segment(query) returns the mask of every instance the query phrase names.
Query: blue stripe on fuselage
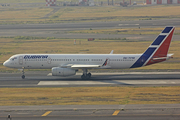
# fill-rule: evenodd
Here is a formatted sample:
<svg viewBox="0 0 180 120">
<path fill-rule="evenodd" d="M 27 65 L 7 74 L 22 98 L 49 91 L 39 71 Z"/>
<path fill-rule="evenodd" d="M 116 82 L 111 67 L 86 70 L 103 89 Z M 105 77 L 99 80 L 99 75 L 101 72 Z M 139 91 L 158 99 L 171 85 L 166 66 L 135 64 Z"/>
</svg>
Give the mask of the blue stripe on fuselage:
<svg viewBox="0 0 180 120">
<path fill-rule="evenodd" d="M 156 49 L 156 47 L 149 47 L 137 61 L 129 68 L 132 68 L 141 67 L 148 59 Z"/>
</svg>

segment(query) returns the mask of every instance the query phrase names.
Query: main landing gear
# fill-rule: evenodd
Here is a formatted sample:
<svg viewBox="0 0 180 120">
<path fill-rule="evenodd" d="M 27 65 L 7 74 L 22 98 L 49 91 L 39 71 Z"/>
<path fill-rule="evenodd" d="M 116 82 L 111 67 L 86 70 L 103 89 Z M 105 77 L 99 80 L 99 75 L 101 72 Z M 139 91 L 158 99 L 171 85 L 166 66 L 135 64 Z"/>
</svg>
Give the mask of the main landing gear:
<svg viewBox="0 0 180 120">
<path fill-rule="evenodd" d="M 90 79 L 91 77 L 91 73 L 86 73 L 88 72 L 87 69 L 83 69 L 83 76 L 82 74 L 81 79 L 84 79 L 82 80 L 86 79 Z"/>
<path fill-rule="evenodd" d="M 24 73 L 24 69 L 23 67 L 22 74 L 22 79 L 25 79 L 25 74 L 24 76 L 25 71 Z"/>
</svg>

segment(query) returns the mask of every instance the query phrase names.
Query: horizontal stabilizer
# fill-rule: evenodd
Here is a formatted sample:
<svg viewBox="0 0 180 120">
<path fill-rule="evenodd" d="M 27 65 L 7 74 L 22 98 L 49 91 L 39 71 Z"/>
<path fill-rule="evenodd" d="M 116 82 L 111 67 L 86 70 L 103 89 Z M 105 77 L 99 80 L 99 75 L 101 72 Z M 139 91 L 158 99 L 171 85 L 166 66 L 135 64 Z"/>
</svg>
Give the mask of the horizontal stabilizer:
<svg viewBox="0 0 180 120">
<path fill-rule="evenodd" d="M 175 54 L 167 54 L 168 59 L 169 58 L 174 58 L 171 56 Z"/>
<path fill-rule="evenodd" d="M 173 58 L 172 55 L 174 54 L 168 54 L 167 57 L 160 57 L 154 58 L 151 60 L 160 60 Z"/>
</svg>

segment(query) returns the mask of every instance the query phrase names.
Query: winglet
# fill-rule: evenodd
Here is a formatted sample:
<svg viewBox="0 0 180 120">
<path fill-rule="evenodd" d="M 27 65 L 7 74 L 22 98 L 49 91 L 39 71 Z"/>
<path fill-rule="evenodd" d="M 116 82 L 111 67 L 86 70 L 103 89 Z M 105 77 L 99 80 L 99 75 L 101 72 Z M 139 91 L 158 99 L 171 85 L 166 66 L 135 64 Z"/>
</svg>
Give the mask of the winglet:
<svg viewBox="0 0 180 120">
<path fill-rule="evenodd" d="M 106 66 L 108 61 L 108 59 L 106 59 L 102 66 Z"/>
</svg>

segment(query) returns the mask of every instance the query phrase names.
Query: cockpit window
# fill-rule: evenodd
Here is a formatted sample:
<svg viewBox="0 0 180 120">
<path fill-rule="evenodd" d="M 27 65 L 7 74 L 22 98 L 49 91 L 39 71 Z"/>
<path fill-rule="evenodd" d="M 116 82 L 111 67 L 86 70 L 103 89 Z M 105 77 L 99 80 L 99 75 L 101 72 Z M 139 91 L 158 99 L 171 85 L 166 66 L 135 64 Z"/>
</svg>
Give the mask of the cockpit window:
<svg viewBox="0 0 180 120">
<path fill-rule="evenodd" d="M 18 58 L 16 57 L 12 57 L 8 60 L 13 61 Z"/>
<path fill-rule="evenodd" d="M 12 58 L 9 59 L 10 61 L 14 61 L 14 59 Z"/>
</svg>

